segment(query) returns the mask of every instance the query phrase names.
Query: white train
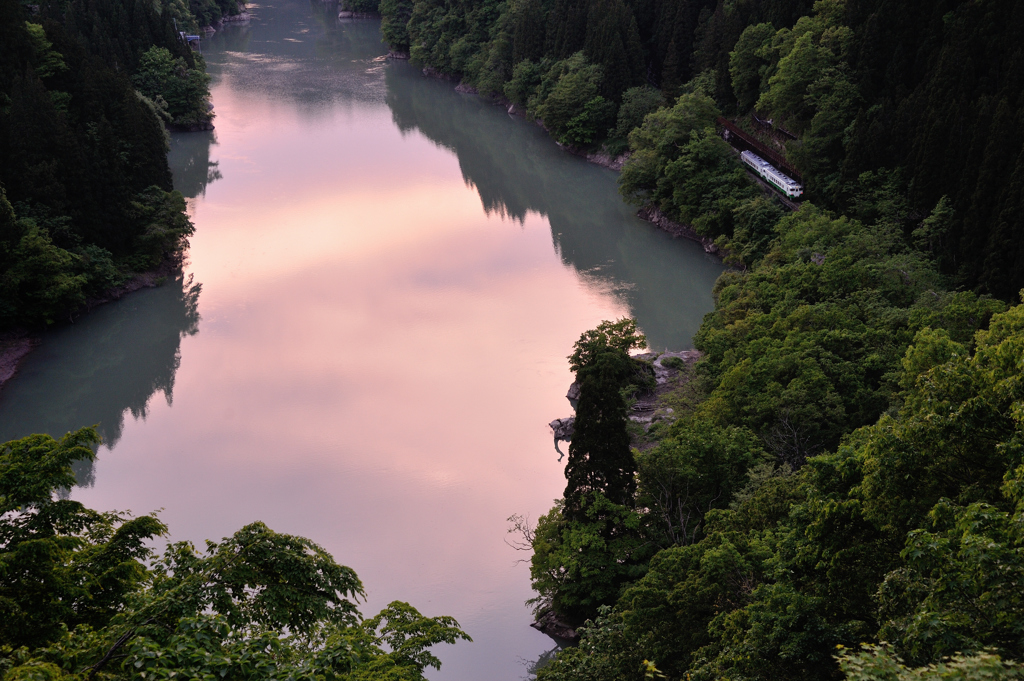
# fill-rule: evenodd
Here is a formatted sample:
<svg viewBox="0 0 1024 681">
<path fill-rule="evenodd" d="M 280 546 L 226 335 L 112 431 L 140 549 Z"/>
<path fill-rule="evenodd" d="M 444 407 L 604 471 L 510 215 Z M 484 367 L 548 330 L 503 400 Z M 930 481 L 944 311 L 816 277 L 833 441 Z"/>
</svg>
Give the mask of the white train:
<svg viewBox="0 0 1024 681">
<path fill-rule="evenodd" d="M 741 156 L 742 161 L 749 166 L 762 178 L 788 197 L 793 198 L 801 197 L 804 187 L 781 172 L 769 163 L 750 151 L 742 151 Z"/>
</svg>

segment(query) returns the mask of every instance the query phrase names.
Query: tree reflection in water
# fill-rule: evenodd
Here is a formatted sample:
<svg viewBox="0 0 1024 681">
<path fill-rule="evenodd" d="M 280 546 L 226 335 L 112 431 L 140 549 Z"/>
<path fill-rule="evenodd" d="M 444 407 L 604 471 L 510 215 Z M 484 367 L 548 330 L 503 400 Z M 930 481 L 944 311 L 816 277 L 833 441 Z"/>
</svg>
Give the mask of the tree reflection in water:
<svg viewBox="0 0 1024 681">
<path fill-rule="evenodd" d="M 404 132 L 417 130 L 435 143 L 456 153 L 465 183 L 477 190 L 485 210 L 523 223 L 530 212 L 548 217 L 554 247 L 565 265 L 574 268 L 589 287 L 618 296 L 626 303 L 654 349 L 688 350 L 705 312 L 713 308 L 711 288 L 724 266 L 694 242 L 676 240 L 635 216 L 634 210 L 619 198 L 615 173 L 584 161 L 561 150 L 540 127 L 518 118 L 510 118 L 502 109 L 480 97 L 456 93 L 452 85 L 421 76 L 419 70 L 405 63 L 392 63 L 385 72 L 386 98 L 394 123 Z"/>
<path fill-rule="evenodd" d="M 181 338 L 197 334 L 199 326 L 198 300 L 202 286 L 179 274 L 156 288 L 143 290 L 94 310 L 74 324 L 49 332 L 40 347 L 28 356 L 16 376 L 0 391 L 0 443 L 35 433 L 47 433 L 56 437 L 85 425 L 97 424 L 105 445 L 112 448 L 121 437 L 126 413 L 137 419 L 146 418 L 152 398 L 161 392 L 169 405 L 172 401 L 175 375 L 180 363 Z M 76 469 L 80 485 L 92 485 L 92 465 L 83 461 Z"/>
<path fill-rule="evenodd" d="M 527 676 L 523 677 L 525 681 L 535 681 L 538 671 L 549 664 L 564 646 L 556 645 L 555 647 L 540 654 L 536 660 L 532 661 L 522 661 L 526 667 Z"/>
<path fill-rule="evenodd" d="M 171 144 L 168 156 L 169 163 L 174 170 L 174 187 L 187 198 L 194 198 L 205 195 L 207 184 L 223 178 L 216 161 L 210 161 L 211 147 L 217 144 L 215 131 L 202 131 L 204 132 L 181 133 L 172 135 Z"/>
</svg>

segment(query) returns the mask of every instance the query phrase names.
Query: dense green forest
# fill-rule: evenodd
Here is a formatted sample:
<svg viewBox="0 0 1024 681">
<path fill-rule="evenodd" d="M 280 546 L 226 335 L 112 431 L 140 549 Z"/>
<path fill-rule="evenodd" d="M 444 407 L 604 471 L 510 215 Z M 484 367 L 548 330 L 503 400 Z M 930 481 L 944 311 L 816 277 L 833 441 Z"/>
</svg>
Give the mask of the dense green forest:
<svg viewBox="0 0 1024 681">
<path fill-rule="evenodd" d="M 209 127 L 208 80 L 202 60 L 179 37 L 169 13 L 143 0 L 77 0 L 26 5 L 14 0 L 0 0 L 0 183 L 0 327 L 45 325 L 67 318 L 89 298 L 120 284 L 130 275 L 156 266 L 192 232 L 182 196 L 173 190 L 166 159 L 168 126 L 189 129 Z"/>
<path fill-rule="evenodd" d="M 392 49 L 537 118 L 560 143 L 630 155 L 619 179 L 625 199 L 681 222 L 719 244 L 737 268 L 718 280 L 715 306 L 694 341 L 704 356 L 693 370 L 694 405 L 670 425 L 656 424 L 643 436 L 652 446 L 629 452 L 629 404 L 650 380 L 628 351 L 644 342 L 631 322 L 608 323 L 582 336 L 570 361 L 581 389 L 564 497 L 532 527 L 516 518 L 530 545 L 536 610 L 581 626 L 582 640 L 538 673 L 541 680 L 1020 678 L 1024 624 L 1024 473 L 1019 416 L 1024 336 L 1022 233 L 1024 55 L 1015 40 L 1024 8 L 1005 0 L 886 3 L 875 0 L 676 1 L 660 0 L 382 0 L 383 34 Z M 807 187 L 803 206 L 793 213 L 751 181 L 715 128 L 724 115 L 786 156 Z"/>
<path fill-rule="evenodd" d="M 425 617 L 409 604 L 395 600 L 373 618 L 363 618 L 356 607 L 366 593 L 357 575 L 308 539 L 276 533 L 261 523 L 252 523 L 220 542 L 207 542 L 203 551 L 186 542 L 169 543 L 162 555 L 156 555 L 149 545 L 168 530 L 156 516 L 94 511 L 58 494 L 76 483 L 73 463 L 94 460 L 97 431 L 87 427 L 57 440 L 42 434 L 0 444 L 0 677 L 6 681 L 135 679 L 323 679 L 327 681 L 423 681 L 426 667 L 441 668 L 429 646 L 470 639 L 451 617 Z"/>
<path fill-rule="evenodd" d="M 810 200 L 823 207 L 849 214 L 863 208 L 862 193 L 888 185 L 904 204 L 900 219 L 909 233 L 945 195 L 949 212 L 941 224 L 932 226 L 926 240 L 941 271 L 960 284 L 1010 300 L 1024 284 L 1019 209 L 1024 179 L 1022 123 L 1024 66 L 1016 38 L 1024 8 L 1009 0 L 886 3 L 876 0 L 769 0 L 764 2 L 712 0 L 384 0 L 380 3 L 385 41 L 417 61 L 512 102 L 540 120 L 561 141 L 574 144 L 606 142 L 612 151 L 623 150 L 645 115 L 663 105 L 674 106 L 680 93 L 710 96 L 720 111 L 745 123 L 753 110 L 796 136 L 776 142 L 801 174 Z"/>
</svg>

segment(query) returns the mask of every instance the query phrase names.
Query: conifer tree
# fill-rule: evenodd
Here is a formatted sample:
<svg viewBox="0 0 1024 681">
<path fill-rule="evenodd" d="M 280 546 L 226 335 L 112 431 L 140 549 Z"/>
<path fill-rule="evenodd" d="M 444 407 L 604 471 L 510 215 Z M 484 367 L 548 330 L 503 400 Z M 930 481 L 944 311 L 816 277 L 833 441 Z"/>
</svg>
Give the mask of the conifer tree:
<svg viewBox="0 0 1024 681">
<path fill-rule="evenodd" d="M 564 493 L 566 518 L 581 520 L 592 493 L 597 491 L 618 504 L 628 505 L 635 490 L 635 465 L 626 428 L 626 404 L 619 390 L 629 375 L 631 360 L 623 351 L 610 349 L 599 354 L 593 363 L 580 372 L 580 397 L 577 409 L 575 432 L 569 448 L 568 462 L 565 471 L 567 486 Z"/>
<path fill-rule="evenodd" d="M 631 506 L 636 487 L 636 466 L 626 428 L 627 409 L 623 389 L 638 378 L 638 362 L 628 355 L 628 350 L 646 344 L 644 337 L 636 331 L 635 322 L 627 319 L 615 323 L 603 322 L 597 329 L 584 333 L 576 345 L 576 350 L 570 359 L 580 387 L 574 435 L 570 445 L 566 470 L 567 486 L 564 493 L 565 504 L 563 514 L 568 520 L 583 520 L 594 493 L 599 493 L 616 504 Z"/>
</svg>

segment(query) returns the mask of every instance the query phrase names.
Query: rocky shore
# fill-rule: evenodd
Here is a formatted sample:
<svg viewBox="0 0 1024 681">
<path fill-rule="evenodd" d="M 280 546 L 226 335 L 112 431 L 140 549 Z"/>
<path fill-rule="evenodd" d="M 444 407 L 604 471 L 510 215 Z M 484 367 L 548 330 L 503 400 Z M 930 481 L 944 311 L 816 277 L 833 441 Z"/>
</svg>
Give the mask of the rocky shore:
<svg viewBox="0 0 1024 681">
<path fill-rule="evenodd" d="M 706 253 L 721 257 L 725 256 L 723 250 L 710 239 L 699 234 L 689 226 L 672 221 L 657 208 L 653 206 L 646 206 L 638 211 L 638 216 L 676 237 L 686 238 L 701 243 Z"/>
<path fill-rule="evenodd" d="M 220 21 L 221 24 L 228 23 L 235 23 L 246 22 L 250 20 L 252 15 L 247 11 L 243 11 L 236 15 L 223 16 Z"/>
<path fill-rule="evenodd" d="M 561 642 L 573 643 L 579 640 L 579 636 L 575 629 L 570 625 L 560 620 L 555 614 L 553 610 L 548 609 L 542 612 L 538 617 L 536 621 L 530 624 L 530 626 L 555 639 Z"/>
</svg>

